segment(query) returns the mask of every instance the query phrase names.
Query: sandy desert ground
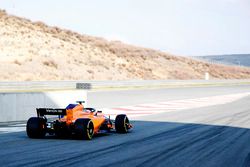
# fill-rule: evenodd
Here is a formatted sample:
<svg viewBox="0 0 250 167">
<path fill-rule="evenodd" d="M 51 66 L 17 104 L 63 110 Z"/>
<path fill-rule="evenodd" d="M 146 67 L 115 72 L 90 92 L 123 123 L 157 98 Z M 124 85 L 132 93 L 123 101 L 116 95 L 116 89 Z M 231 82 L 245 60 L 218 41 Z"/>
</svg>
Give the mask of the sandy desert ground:
<svg viewBox="0 0 250 167">
<path fill-rule="evenodd" d="M 0 81 L 30 81 L 53 80 L 117 80 L 140 79 L 203 79 L 205 72 L 209 72 L 212 79 L 239 79 L 250 78 L 250 68 L 237 67 L 211 64 L 151 49 L 134 46 L 117 41 L 109 41 L 102 38 L 85 35 L 56 27 L 52 27 L 40 22 L 32 22 L 27 19 L 14 16 L 7 14 L 4 10 L 0 10 Z"/>
</svg>

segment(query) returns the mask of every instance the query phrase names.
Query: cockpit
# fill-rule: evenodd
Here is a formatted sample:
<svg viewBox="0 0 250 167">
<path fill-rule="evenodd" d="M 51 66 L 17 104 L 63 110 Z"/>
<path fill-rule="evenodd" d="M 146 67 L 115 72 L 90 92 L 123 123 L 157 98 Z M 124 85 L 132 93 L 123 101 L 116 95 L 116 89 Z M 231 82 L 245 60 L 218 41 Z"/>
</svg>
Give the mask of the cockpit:
<svg viewBox="0 0 250 167">
<path fill-rule="evenodd" d="M 96 109 L 94 108 L 84 108 L 83 111 L 86 112 L 91 112 L 92 113 L 96 112 Z"/>
</svg>

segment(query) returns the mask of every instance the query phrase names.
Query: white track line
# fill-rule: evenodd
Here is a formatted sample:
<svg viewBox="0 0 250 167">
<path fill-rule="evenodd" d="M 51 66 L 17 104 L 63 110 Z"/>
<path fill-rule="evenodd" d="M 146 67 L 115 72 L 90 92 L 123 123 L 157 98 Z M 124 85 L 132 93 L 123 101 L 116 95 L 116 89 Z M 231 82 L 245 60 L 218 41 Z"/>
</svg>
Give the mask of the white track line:
<svg viewBox="0 0 250 167">
<path fill-rule="evenodd" d="M 0 134 L 6 133 L 10 133 L 17 132 L 25 131 L 26 127 L 25 126 L 23 127 L 0 127 Z"/>
</svg>

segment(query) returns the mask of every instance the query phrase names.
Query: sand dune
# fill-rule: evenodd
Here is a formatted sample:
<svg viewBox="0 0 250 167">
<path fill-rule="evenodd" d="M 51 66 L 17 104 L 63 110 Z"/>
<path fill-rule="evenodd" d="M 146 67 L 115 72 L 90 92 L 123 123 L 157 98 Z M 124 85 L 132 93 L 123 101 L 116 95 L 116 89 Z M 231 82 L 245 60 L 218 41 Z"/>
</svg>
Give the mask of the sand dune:
<svg viewBox="0 0 250 167">
<path fill-rule="evenodd" d="M 116 80 L 139 79 L 204 79 L 204 72 L 209 72 L 211 77 L 217 79 L 250 78 L 250 68 L 246 68 L 220 65 L 214 65 L 166 53 L 151 49 L 134 46 L 117 41 L 108 41 L 102 38 L 88 36 L 55 27 L 48 26 L 41 22 L 32 22 L 26 19 L 8 15 L 5 11 L 1 10 L 0 15 L 0 81 L 20 81 L 59 80 Z"/>
</svg>

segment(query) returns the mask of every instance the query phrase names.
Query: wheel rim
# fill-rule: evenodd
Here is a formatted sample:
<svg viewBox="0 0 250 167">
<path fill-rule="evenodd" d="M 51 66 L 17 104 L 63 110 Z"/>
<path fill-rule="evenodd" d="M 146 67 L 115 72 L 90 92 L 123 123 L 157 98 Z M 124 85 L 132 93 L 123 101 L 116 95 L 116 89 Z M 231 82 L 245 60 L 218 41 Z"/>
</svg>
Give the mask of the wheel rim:
<svg viewBox="0 0 250 167">
<path fill-rule="evenodd" d="M 93 124 L 90 120 L 87 127 L 87 134 L 89 139 L 91 139 L 93 135 Z M 91 125 L 90 126 L 90 124 L 91 124 Z"/>
<path fill-rule="evenodd" d="M 127 117 L 125 117 L 124 120 L 124 129 L 126 133 L 128 130 L 128 122 L 129 124 Z"/>
</svg>

